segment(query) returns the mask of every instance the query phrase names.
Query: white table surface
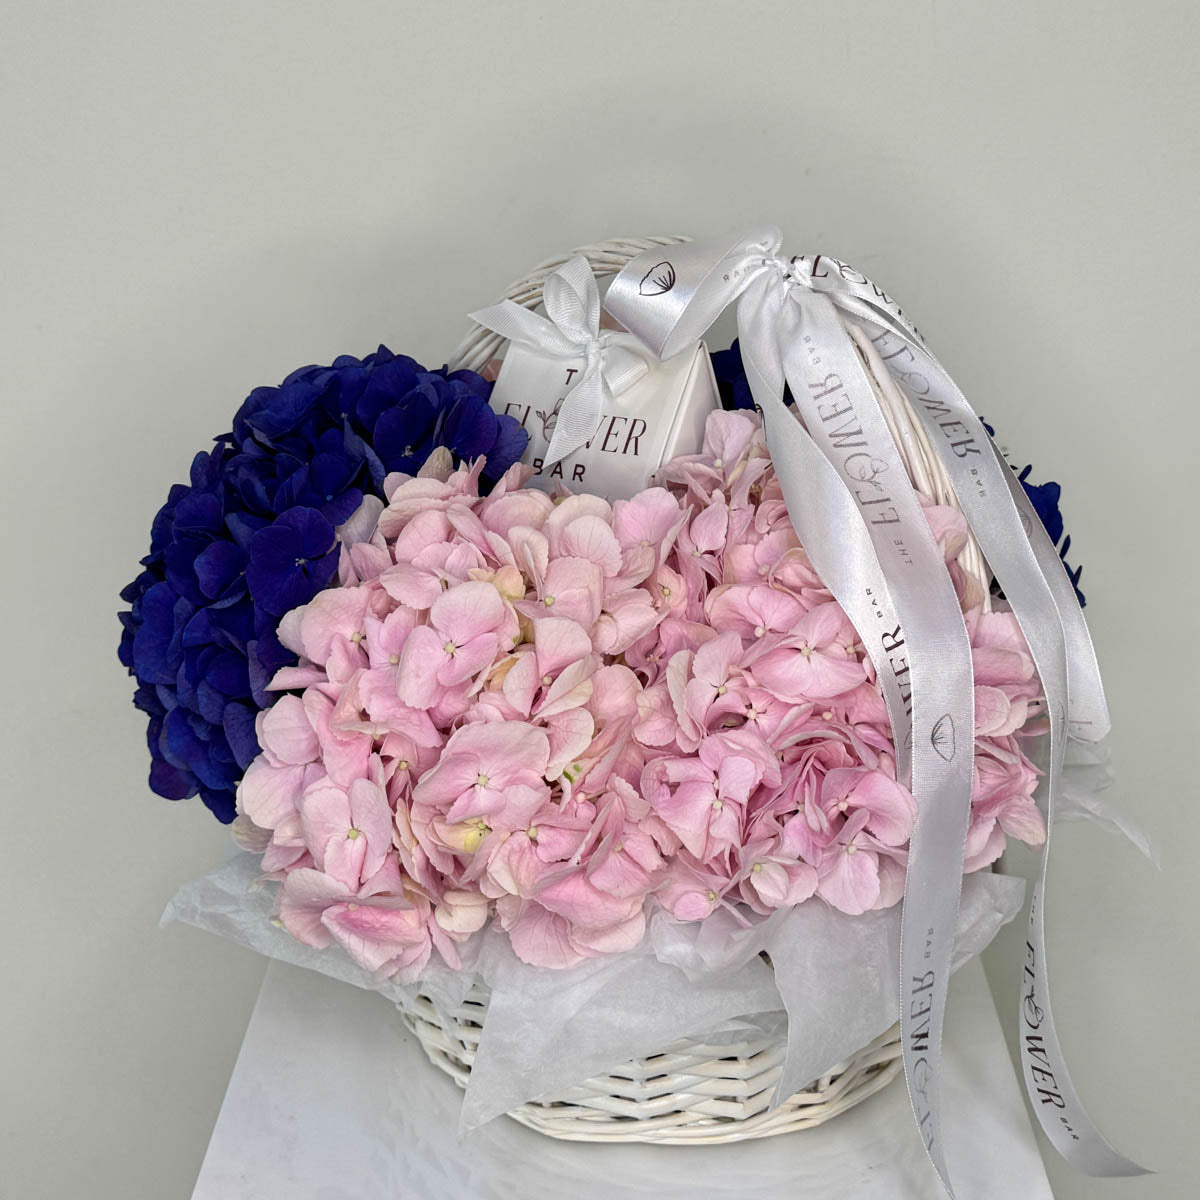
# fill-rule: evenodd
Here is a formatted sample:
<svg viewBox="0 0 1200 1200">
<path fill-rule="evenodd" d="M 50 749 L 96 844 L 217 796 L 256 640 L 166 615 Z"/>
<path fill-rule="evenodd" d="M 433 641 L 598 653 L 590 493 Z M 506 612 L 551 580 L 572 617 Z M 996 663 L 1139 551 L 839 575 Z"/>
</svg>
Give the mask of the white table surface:
<svg viewBox="0 0 1200 1200">
<path fill-rule="evenodd" d="M 384 998 L 298 968 L 272 962 L 258 999 L 194 1190 L 193 1200 L 525 1200 L 654 1197 L 658 1200 L 825 1198 L 875 1200 L 924 1200 L 938 1195 L 936 1182 L 924 1159 L 900 1079 L 846 1114 L 813 1131 L 715 1148 L 594 1145 L 554 1141 L 503 1117 L 461 1138 L 457 1132 L 460 1090 L 428 1062 Z M 946 1129 L 951 1167 L 961 1200 L 1043 1200 L 1051 1195 L 981 965 L 976 959 L 953 980 L 946 1038 Z"/>
</svg>

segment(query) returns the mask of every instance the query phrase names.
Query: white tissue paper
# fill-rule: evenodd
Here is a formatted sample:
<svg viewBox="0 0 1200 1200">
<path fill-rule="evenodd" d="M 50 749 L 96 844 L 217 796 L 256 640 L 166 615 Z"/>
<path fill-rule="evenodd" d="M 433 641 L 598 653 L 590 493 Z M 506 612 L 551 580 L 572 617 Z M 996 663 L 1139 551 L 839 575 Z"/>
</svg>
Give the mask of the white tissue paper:
<svg viewBox="0 0 1200 1200">
<path fill-rule="evenodd" d="M 1108 738 L 1092 743 L 1068 739 L 1062 781 L 1061 795 L 1056 810 L 1056 821 L 1091 820 L 1111 832 L 1124 837 L 1145 857 L 1157 867 L 1159 863 L 1157 849 L 1141 828 L 1116 806 L 1107 802 L 1100 794 L 1112 786 L 1115 778 L 1111 763 L 1111 752 Z"/>
<path fill-rule="evenodd" d="M 363 972 L 337 947 L 317 951 L 298 942 L 273 922 L 274 887 L 255 888 L 261 869 L 258 855 L 241 851 L 211 873 L 182 887 L 167 907 L 162 922 L 178 920 L 221 934 L 264 954 L 400 1000 L 418 990 L 453 1002 L 462 998 L 476 975 L 492 990 L 488 1012 L 461 1112 L 462 1126 L 472 1129 L 531 1099 L 548 1096 L 629 1059 L 656 1053 L 680 1037 L 731 1038 L 748 1027 L 781 1028 L 787 1011 L 788 1054 L 775 1100 L 784 1099 L 873 1040 L 898 1018 L 899 907 L 852 918 L 814 901 L 743 927 L 722 910 L 700 923 L 679 923 L 659 911 L 638 950 L 558 971 L 530 967 L 516 959 L 504 933 L 490 928 L 463 948 L 463 972 L 431 964 L 417 985 L 404 985 Z M 964 878 L 954 967 L 977 955 L 1021 906 L 1024 885 L 1021 879 L 983 872 Z"/>
</svg>

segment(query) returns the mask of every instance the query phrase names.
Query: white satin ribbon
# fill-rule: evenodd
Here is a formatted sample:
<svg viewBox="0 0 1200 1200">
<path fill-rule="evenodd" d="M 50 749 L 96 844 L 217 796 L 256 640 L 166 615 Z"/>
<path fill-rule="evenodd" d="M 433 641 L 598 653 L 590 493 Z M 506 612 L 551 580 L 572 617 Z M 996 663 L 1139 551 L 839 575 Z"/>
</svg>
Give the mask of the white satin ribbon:
<svg viewBox="0 0 1200 1200">
<path fill-rule="evenodd" d="M 620 335 L 600 330 L 600 299 L 596 281 L 586 257 L 576 256 L 546 278 L 543 295 L 546 317 L 508 300 L 469 315 L 475 322 L 543 355 L 570 361 L 584 360 L 581 375 L 563 397 L 544 462 L 546 467 L 566 457 L 588 442 L 599 428 L 605 403 L 632 385 L 650 369 L 644 358 L 619 341 Z"/>
<path fill-rule="evenodd" d="M 969 643 L 943 558 L 934 546 L 858 350 L 886 367 L 882 381 L 903 387 L 952 478 L 961 507 L 1026 636 L 1043 685 L 1050 722 L 1050 767 L 1042 789 L 1049 827 L 1061 775 L 1065 733 L 1095 741 L 1108 730 L 1108 716 L 1091 641 L 1065 569 L 1018 484 L 957 388 L 925 347 L 914 326 L 889 295 L 841 261 L 823 256 L 780 258 L 780 232 L 768 227 L 727 243 L 690 243 L 645 254 L 626 266 L 610 288 L 605 307 L 664 359 L 703 334 L 724 308 L 736 298 L 743 359 L 793 522 L 816 568 L 857 627 L 885 687 L 901 661 L 912 681 L 912 735 L 889 702 L 897 748 L 912 746 L 912 787 L 919 811 L 911 842 L 901 943 L 901 1024 L 908 1091 L 931 1161 L 952 1197 L 940 1132 L 940 1042 L 972 787 L 973 681 Z M 1062 1155 L 1092 1175 L 1136 1175 L 1144 1170 L 1115 1152 L 1094 1126 L 1071 1085 L 1052 1022 L 1046 981 L 1042 905 L 1047 859 L 1044 849 L 1039 880 L 1034 889 L 1022 990 L 1021 1047 L 1026 1085 L 1039 1121 Z M 795 399 L 795 412 L 784 404 L 785 381 Z"/>
</svg>

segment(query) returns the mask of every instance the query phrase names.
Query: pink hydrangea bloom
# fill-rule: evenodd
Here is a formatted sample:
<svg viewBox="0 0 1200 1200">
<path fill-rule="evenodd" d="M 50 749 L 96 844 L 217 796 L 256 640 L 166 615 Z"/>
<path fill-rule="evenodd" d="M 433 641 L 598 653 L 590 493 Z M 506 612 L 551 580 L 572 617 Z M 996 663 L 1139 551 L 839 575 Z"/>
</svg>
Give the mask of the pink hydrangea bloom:
<svg viewBox="0 0 1200 1200">
<path fill-rule="evenodd" d="M 854 915 L 899 901 L 916 805 L 897 775 L 887 713 L 858 634 L 817 576 L 792 528 L 755 415 L 717 412 L 710 417 L 703 451 L 666 464 L 653 487 L 615 505 L 592 495 L 552 496 L 524 487 L 530 469 L 514 466 L 486 498 L 478 496 L 479 463 L 456 470 L 440 458 L 415 477 L 389 476 L 387 506 L 366 506 L 344 529 L 338 585 L 282 618 L 278 637 L 301 658 L 272 681 L 279 700 L 257 719 L 261 752 L 240 783 L 237 837 L 263 856 L 263 875 L 280 882 L 278 919 L 295 937 L 317 948 L 337 943 L 365 970 L 412 980 L 435 953 L 455 967 L 458 944 L 493 924 L 526 962 L 556 969 L 637 946 L 656 906 L 680 921 L 699 921 L 720 907 L 759 915 L 803 903 L 824 903 Z M 959 593 L 973 647 L 976 703 L 975 778 L 966 867 L 974 871 L 995 860 L 1011 836 L 1036 845 L 1046 833 L 1033 796 L 1038 776 L 1021 743 L 1044 723 L 1040 685 L 1012 613 L 982 610 L 984 597 L 954 561 L 967 535 L 960 513 L 928 502 L 924 508 Z"/>
</svg>

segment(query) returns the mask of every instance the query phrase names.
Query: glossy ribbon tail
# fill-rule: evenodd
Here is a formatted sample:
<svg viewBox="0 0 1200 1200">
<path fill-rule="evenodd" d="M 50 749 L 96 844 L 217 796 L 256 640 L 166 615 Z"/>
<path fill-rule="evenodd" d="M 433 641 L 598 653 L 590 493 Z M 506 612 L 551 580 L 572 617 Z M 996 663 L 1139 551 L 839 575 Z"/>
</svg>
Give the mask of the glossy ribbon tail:
<svg viewBox="0 0 1200 1200">
<path fill-rule="evenodd" d="M 606 400 L 628 388 L 649 369 L 645 359 L 600 329 L 600 301 L 597 283 L 586 257 L 576 256 L 546 278 L 543 295 L 546 317 L 508 300 L 469 315 L 475 322 L 541 354 L 570 361 L 583 359 L 584 365 L 579 377 L 562 398 L 544 463 L 548 467 L 585 445 L 599 428 Z"/>
<path fill-rule="evenodd" d="M 1109 718 L 1092 644 L 1072 586 L 1058 555 L 1027 500 L 1018 480 L 949 376 L 927 350 L 878 327 L 871 342 L 875 351 L 885 356 L 934 444 L 945 443 L 950 452 L 942 455 L 960 503 L 1022 629 L 1042 685 L 1049 722 L 1049 768 L 1039 789 L 1046 813 L 1047 837 L 1031 897 L 1027 940 L 1020 994 L 1020 1055 L 1027 1092 L 1044 1131 L 1062 1156 L 1090 1175 L 1114 1177 L 1144 1174 L 1146 1170 L 1116 1151 L 1091 1120 L 1071 1081 L 1052 1015 L 1046 966 L 1044 899 L 1049 860 L 1048 849 L 1061 788 L 1067 737 L 1094 742 L 1108 730 Z"/>
<path fill-rule="evenodd" d="M 663 358 L 702 334 L 725 306 L 737 298 L 743 357 L 790 514 L 814 564 L 863 637 L 869 653 L 879 615 L 863 602 L 866 587 L 886 605 L 884 619 L 902 640 L 913 685 L 912 786 L 920 810 L 912 838 L 902 928 L 902 1033 L 910 1097 L 934 1166 L 951 1195 L 938 1122 L 939 1053 L 950 945 L 963 865 L 962 840 L 969 817 L 973 733 L 972 674 L 969 644 L 943 561 L 929 552 L 931 540 L 879 406 L 876 385 L 901 404 L 901 388 L 950 474 L 962 510 L 1029 643 L 1050 716 L 1050 765 L 1040 791 L 1049 826 L 1060 787 L 1067 731 L 1085 741 L 1103 737 L 1109 721 L 1094 650 L 1065 569 L 1011 471 L 994 449 L 982 425 L 893 298 L 849 265 L 828 256 L 779 257 L 779 231 L 769 227 L 723 243 L 690 243 L 636 259 L 614 280 L 605 306 Z M 1042 1127 L 1064 1157 L 1092 1175 L 1128 1175 L 1143 1170 L 1114 1151 L 1087 1116 L 1070 1083 L 1050 1014 L 1042 920 L 1046 849 L 1033 895 L 1022 989 L 1022 1059 L 1027 1090 Z M 888 705 L 898 749 L 906 723 Z M 887 527 L 898 532 L 905 556 L 888 547 Z M 887 699 L 888 670 L 872 655 Z M 794 410 L 784 403 L 785 381 L 797 403 Z"/>
<path fill-rule="evenodd" d="M 829 461 L 835 465 L 863 515 L 897 607 L 904 638 L 892 660 L 912 678 L 912 791 L 918 810 L 910 841 L 900 947 L 902 1044 L 910 1098 L 929 1156 L 948 1193 L 952 1195 L 941 1127 L 941 1044 L 973 786 L 974 686 L 970 642 L 955 587 L 890 432 L 869 374 L 829 295 L 794 283 L 788 297 L 799 318 L 798 335 L 788 334 L 780 344 L 796 406 Z"/>
</svg>

